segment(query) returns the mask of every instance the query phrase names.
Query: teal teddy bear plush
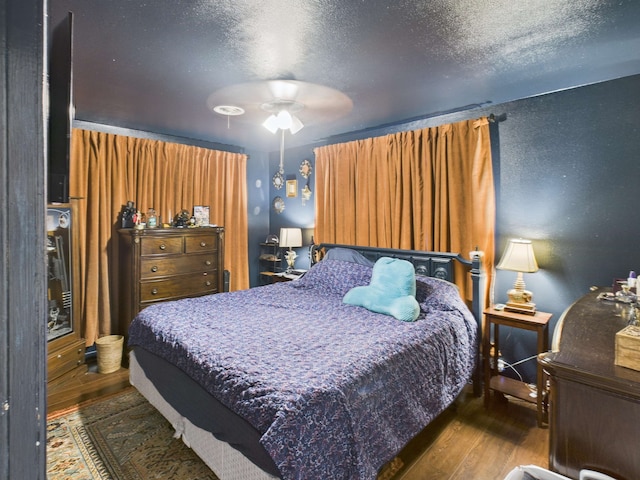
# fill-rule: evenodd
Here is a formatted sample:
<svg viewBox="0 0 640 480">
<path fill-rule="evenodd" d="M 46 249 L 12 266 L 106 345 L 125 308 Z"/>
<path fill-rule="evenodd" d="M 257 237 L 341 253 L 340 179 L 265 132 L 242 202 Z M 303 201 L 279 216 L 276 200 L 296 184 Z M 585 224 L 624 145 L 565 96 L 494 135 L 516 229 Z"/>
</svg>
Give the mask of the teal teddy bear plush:
<svg viewBox="0 0 640 480">
<path fill-rule="evenodd" d="M 392 316 L 403 321 L 415 321 L 420 313 L 420 306 L 415 298 L 416 292 L 415 269 L 409 261 L 386 257 L 382 257 L 376 261 L 373 267 L 371 282 L 368 286 L 360 286 L 352 288 L 343 298 L 343 303 L 363 307 L 371 311 Z"/>
</svg>

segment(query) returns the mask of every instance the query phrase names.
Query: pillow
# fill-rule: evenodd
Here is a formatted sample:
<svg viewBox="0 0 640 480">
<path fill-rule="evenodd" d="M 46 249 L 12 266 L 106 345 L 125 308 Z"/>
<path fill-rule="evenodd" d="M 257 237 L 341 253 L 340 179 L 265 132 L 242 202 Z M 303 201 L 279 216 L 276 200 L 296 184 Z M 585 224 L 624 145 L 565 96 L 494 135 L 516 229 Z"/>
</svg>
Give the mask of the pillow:
<svg viewBox="0 0 640 480">
<path fill-rule="evenodd" d="M 342 300 L 346 304 L 364 307 L 371 311 L 392 316 L 403 321 L 415 321 L 420 313 L 420 307 L 415 297 L 416 291 L 416 284 L 414 267 L 411 263 L 405 260 L 382 257 L 374 264 L 370 284 L 366 286 L 359 286 L 349 290 Z"/>
<path fill-rule="evenodd" d="M 372 268 L 368 266 L 360 265 L 345 261 L 328 259 L 325 258 L 321 261 L 310 268 L 304 276 L 294 282 L 290 282 L 287 284 L 297 288 L 303 288 L 316 290 L 320 293 L 325 294 L 333 294 L 338 295 L 341 299 L 352 287 L 366 285 L 371 281 Z"/>
<path fill-rule="evenodd" d="M 374 265 L 374 262 L 368 259 L 358 252 L 354 250 L 346 248 L 337 247 L 335 248 L 329 249 L 323 259 L 324 260 L 330 259 L 337 260 L 346 261 L 354 263 L 371 267 Z"/>
</svg>

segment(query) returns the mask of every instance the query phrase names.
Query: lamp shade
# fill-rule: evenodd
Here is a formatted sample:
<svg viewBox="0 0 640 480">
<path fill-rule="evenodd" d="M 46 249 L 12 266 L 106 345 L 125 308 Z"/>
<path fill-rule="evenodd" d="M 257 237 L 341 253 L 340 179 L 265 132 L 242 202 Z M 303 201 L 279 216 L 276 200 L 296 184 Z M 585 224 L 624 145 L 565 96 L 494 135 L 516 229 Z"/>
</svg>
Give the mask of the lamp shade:
<svg viewBox="0 0 640 480">
<path fill-rule="evenodd" d="M 280 240 L 279 247 L 302 247 L 302 232 L 300 228 L 280 228 Z"/>
<path fill-rule="evenodd" d="M 505 270 L 509 270 L 519 272 L 532 273 L 537 271 L 538 267 L 532 246 L 531 241 L 522 239 L 510 239 L 506 249 L 501 259 L 496 268 Z"/>
</svg>

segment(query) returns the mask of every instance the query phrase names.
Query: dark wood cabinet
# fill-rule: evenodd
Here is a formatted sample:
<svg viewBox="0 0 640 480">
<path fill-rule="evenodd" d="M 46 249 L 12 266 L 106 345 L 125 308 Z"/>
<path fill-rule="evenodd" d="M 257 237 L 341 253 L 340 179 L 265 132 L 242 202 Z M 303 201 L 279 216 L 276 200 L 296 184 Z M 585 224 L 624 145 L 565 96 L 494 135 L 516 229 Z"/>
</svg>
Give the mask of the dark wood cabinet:
<svg viewBox="0 0 640 480">
<path fill-rule="evenodd" d="M 118 333 L 127 336 L 128 328 L 132 320 L 138 312 L 147 306 L 159 302 L 216 293 L 224 291 L 224 227 L 200 227 L 196 228 L 121 229 L 119 250 L 120 254 L 120 273 L 119 292 L 120 304 Z"/>
<path fill-rule="evenodd" d="M 76 241 L 75 210 L 73 203 L 51 204 L 47 206 L 47 239 L 48 299 L 48 312 L 46 320 L 47 340 L 47 368 L 48 396 L 53 395 L 62 383 L 69 378 L 86 372 L 85 357 L 85 341 L 81 335 L 80 319 L 76 283 L 78 278 L 77 265 L 73 247 Z"/>
<path fill-rule="evenodd" d="M 572 478 L 578 478 L 580 469 L 587 468 L 608 474 L 620 480 L 634 480 L 640 478 L 640 458 L 637 439 L 640 431 L 640 372 L 615 365 L 615 334 L 626 326 L 629 306 L 597 298 L 600 290 L 585 295 L 565 311 L 556 328 L 551 352 L 539 355 L 539 362 L 549 375 L 550 381 L 549 419 L 550 437 L 549 465 L 552 470 Z"/>
</svg>

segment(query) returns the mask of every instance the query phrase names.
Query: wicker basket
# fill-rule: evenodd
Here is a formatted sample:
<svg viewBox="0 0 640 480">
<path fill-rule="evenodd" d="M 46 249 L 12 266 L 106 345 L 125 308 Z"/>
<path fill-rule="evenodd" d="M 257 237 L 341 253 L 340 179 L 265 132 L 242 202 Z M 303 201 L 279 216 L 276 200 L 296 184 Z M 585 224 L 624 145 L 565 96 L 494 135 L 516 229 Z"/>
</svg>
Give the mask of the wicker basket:
<svg viewBox="0 0 640 480">
<path fill-rule="evenodd" d="M 117 371 L 121 366 L 124 337 L 121 335 L 107 335 L 96 340 L 96 346 L 98 369 L 99 373 L 105 374 Z"/>
</svg>

